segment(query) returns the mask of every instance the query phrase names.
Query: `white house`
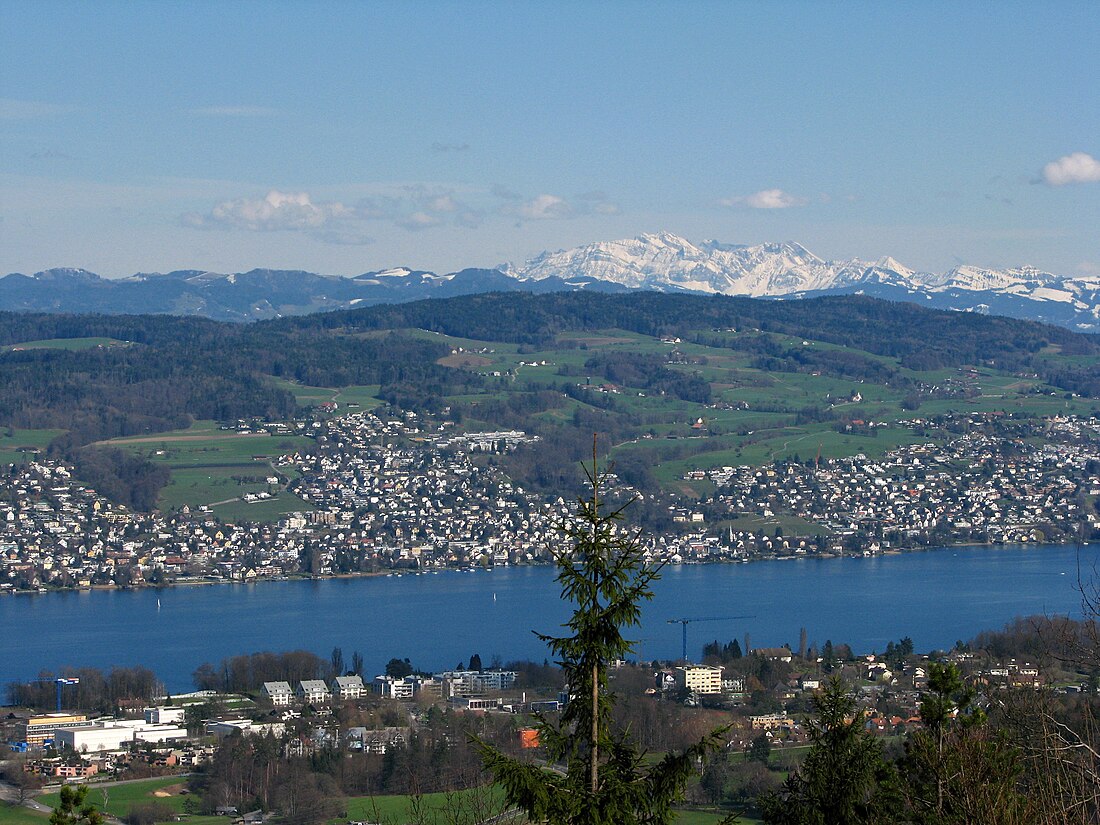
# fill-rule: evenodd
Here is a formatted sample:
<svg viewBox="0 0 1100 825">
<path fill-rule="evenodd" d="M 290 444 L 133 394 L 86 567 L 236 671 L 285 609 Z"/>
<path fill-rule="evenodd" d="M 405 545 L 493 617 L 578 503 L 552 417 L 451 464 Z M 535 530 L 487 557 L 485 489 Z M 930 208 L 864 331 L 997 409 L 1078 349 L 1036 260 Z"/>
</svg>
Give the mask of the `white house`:
<svg viewBox="0 0 1100 825">
<path fill-rule="evenodd" d="M 373 688 L 375 692 L 381 694 L 384 698 L 401 699 L 412 699 L 415 692 L 415 683 L 405 679 L 399 679 L 386 675 L 378 675 L 374 681 Z"/>
<path fill-rule="evenodd" d="M 277 681 L 273 682 L 264 682 L 261 691 L 264 696 L 271 700 L 275 706 L 286 706 L 292 703 L 294 694 L 290 687 L 289 683 L 285 681 Z"/>
<path fill-rule="evenodd" d="M 326 684 L 323 680 L 303 680 L 298 683 L 296 692 L 297 696 L 303 701 L 307 703 L 318 703 L 330 701 L 330 692 Z"/>
<path fill-rule="evenodd" d="M 360 698 L 364 692 L 364 685 L 361 676 L 357 675 L 347 676 L 339 676 L 333 679 L 331 686 L 332 693 L 334 698 L 345 699 Z"/>
</svg>

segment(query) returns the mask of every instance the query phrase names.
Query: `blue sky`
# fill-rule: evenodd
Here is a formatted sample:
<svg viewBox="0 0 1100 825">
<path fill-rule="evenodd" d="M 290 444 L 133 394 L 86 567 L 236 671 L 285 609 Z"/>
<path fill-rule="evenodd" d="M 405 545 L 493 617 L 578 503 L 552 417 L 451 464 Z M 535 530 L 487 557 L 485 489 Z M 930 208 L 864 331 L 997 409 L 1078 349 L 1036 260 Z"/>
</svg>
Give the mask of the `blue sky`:
<svg viewBox="0 0 1100 825">
<path fill-rule="evenodd" d="M 258 266 L 350 275 L 400 264 L 440 271 L 524 260 L 540 251 L 664 230 L 734 243 L 797 240 L 825 258 L 893 256 L 912 268 L 941 271 L 961 262 L 992 266 L 1034 265 L 1065 275 L 1100 274 L 1100 10 L 1095 3 L 722 3 L 42 2 L 0 2 L 0 273 L 76 265 L 110 276 L 185 268 L 237 271 Z"/>
</svg>

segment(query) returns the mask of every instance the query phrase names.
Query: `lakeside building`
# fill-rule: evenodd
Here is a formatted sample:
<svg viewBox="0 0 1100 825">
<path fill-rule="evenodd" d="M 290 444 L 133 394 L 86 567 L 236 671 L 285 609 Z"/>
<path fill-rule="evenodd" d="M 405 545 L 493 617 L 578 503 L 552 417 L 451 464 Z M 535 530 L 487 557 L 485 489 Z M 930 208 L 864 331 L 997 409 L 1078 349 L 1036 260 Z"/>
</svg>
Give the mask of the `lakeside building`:
<svg viewBox="0 0 1100 825">
<path fill-rule="evenodd" d="M 463 696 L 510 690 L 515 684 L 518 675 L 515 671 L 492 670 L 483 671 L 459 670 L 440 672 L 433 676 L 433 680 L 443 684 L 443 693 L 448 696 Z"/>
<path fill-rule="evenodd" d="M 348 676 L 338 676 L 334 678 L 331 684 L 331 690 L 333 698 L 344 700 L 348 699 L 359 698 L 365 694 L 365 687 L 361 677 L 357 674 Z"/>
<path fill-rule="evenodd" d="M 185 717 L 185 708 L 181 706 L 160 706 L 145 708 L 143 712 L 146 723 L 152 725 L 183 724 Z"/>
<path fill-rule="evenodd" d="M 264 682 L 262 686 L 261 693 L 271 701 L 276 706 L 289 706 L 292 702 L 294 698 L 294 693 L 290 687 L 289 683 L 285 681 L 274 681 L 272 682 Z"/>
<path fill-rule="evenodd" d="M 49 713 L 28 718 L 21 728 L 22 741 L 32 748 L 44 747 L 47 742 L 54 740 L 59 730 L 84 726 L 88 725 L 88 717 L 83 714 Z"/>
<path fill-rule="evenodd" d="M 305 680 L 299 681 L 296 691 L 298 698 L 307 703 L 325 703 L 330 700 L 331 694 L 326 683 L 322 680 L 317 679 L 315 680 Z"/>
<path fill-rule="evenodd" d="M 722 693 L 722 675 L 724 668 L 719 666 L 689 665 L 676 667 L 674 672 L 676 687 L 701 694 L 717 694 Z"/>
<path fill-rule="evenodd" d="M 169 724 L 149 724 L 142 720 L 107 720 L 80 727 L 72 727 L 58 730 L 54 739 L 56 748 L 84 752 L 94 752 L 120 750 L 136 742 L 157 743 L 186 739 L 188 735 L 186 729 Z"/>
</svg>

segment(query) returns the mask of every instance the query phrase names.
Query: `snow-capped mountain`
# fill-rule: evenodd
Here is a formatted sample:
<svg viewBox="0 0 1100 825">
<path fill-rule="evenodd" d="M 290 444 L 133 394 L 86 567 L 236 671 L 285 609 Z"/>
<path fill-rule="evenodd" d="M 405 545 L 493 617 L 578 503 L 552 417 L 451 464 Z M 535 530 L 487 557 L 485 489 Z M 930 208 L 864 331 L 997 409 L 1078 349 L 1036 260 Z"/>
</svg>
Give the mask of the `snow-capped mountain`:
<svg viewBox="0 0 1100 825">
<path fill-rule="evenodd" d="M 693 291 L 757 297 L 804 297 L 833 292 L 859 292 L 897 300 L 923 300 L 927 305 L 961 310 L 993 312 L 1061 324 L 1087 330 L 1100 329 L 1100 278 L 1065 278 L 1030 267 L 996 270 L 963 265 L 941 274 L 915 271 L 888 256 L 871 263 L 863 260 L 826 261 L 794 242 L 746 246 L 706 241 L 698 245 L 671 233 L 656 233 L 623 240 L 595 243 L 567 250 L 541 253 L 521 266 L 507 266 L 502 270 L 521 280 L 588 277 L 632 288 Z"/>
<path fill-rule="evenodd" d="M 517 278 L 539 280 L 554 276 L 566 279 L 584 277 L 617 283 L 630 288 L 657 289 L 667 288 L 738 295 L 763 296 L 779 295 L 809 289 L 828 288 L 836 277 L 832 267 L 797 243 L 781 243 L 756 246 L 737 246 L 708 241 L 698 245 L 670 233 L 642 234 L 634 239 L 596 243 L 569 250 L 542 254 L 518 268 L 509 267 L 504 270 Z"/>
<path fill-rule="evenodd" d="M 258 269 L 229 275 L 192 269 L 109 280 L 82 269 L 51 269 L 31 275 L 13 274 L 0 278 L 0 310 L 78 312 L 187 314 L 242 321 L 370 305 L 494 291 L 616 291 L 646 289 L 791 299 L 823 295 L 859 293 L 897 301 L 919 302 L 928 307 L 997 314 L 1048 322 L 1084 331 L 1100 332 L 1100 277 L 1068 278 L 1029 267 L 998 270 L 966 265 L 939 274 L 916 271 L 888 256 L 872 262 L 858 259 L 828 262 L 795 242 L 741 245 L 707 241 L 697 244 L 670 233 L 657 233 L 541 254 L 522 264 L 441 274 L 395 266 L 348 278 L 297 271 Z"/>
</svg>

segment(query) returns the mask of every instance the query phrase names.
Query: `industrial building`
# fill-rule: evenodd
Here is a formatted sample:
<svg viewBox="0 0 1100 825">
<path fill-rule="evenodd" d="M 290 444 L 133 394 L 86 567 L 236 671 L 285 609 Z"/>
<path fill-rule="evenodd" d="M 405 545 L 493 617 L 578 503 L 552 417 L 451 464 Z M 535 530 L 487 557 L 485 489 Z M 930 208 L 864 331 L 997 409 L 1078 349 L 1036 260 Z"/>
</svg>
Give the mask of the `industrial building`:
<svg viewBox="0 0 1100 825">
<path fill-rule="evenodd" d="M 58 729 L 54 740 L 56 747 L 81 752 L 96 752 L 121 750 L 137 742 L 157 743 L 187 738 L 187 729 L 169 724 L 150 724 L 142 720 L 109 720 L 72 728 Z"/>
</svg>

